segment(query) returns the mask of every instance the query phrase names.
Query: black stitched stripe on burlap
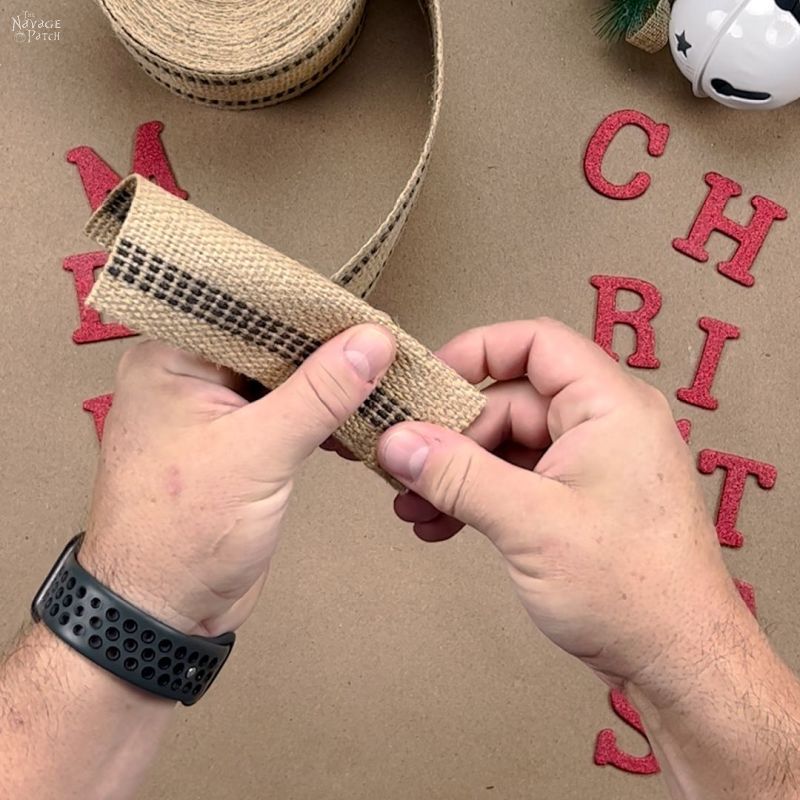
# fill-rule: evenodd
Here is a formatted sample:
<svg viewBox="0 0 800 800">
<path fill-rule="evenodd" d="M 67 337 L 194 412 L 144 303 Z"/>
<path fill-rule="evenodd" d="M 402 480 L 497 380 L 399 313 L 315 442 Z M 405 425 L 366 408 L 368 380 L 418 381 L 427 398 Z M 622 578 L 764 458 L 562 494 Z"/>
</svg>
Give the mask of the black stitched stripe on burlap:
<svg viewBox="0 0 800 800">
<path fill-rule="evenodd" d="M 118 243 L 110 264 L 106 268 L 107 274 L 113 279 L 124 282 L 178 311 L 188 314 L 203 322 L 265 349 L 295 366 L 299 366 L 323 343 L 292 326 L 275 319 L 243 301 L 151 253 L 123 237 Z M 413 419 L 412 413 L 388 395 L 380 387 L 375 389 L 357 412 L 372 426 L 381 431 L 397 423 Z M 115 213 L 107 206 L 109 213 Z"/>
<path fill-rule="evenodd" d="M 388 224 L 376 243 L 347 273 L 336 280 L 339 285 L 345 287 L 361 272 L 377 253 L 381 246 L 391 234 L 414 199 L 426 171 L 428 160 L 426 159 L 422 164 L 419 172 L 412 186 L 408 196 Z M 104 212 L 112 216 L 120 222 L 124 222 L 131 204 L 132 195 L 128 192 L 118 191 L 104 207 Z M 366 298 L 382 275 L 382 269 L 372 279 L 369 284 L 360 294 L 361 299 Z"/>
<path fill-rule="evenodd" d="M 377 243 L 351 268 L 349 272 L 339 278 L 336 282 L 343 286 L 347 286 L 364 268 L 377 253 L 400 221 L 409 206 L 413 202 L 418 189 L 423 178 L 428 164 L 428 157 L 426 157 L 421 166 L 418 174 L 406 198 L 379 238 Z M 374 276 L 366 289 L 362 291 L 360 298 L 364 299 L 370 292 L 381 276 L 381 271 Z"/>
<path fill-rule="evenodd" d="M 121 223 L 125 221 L 132 201 L 132 195 L 129 191 L 119 190 L 110 199 L 106 201 L 102 208 L 102 214 L 111 216 Z"/>
</svg>

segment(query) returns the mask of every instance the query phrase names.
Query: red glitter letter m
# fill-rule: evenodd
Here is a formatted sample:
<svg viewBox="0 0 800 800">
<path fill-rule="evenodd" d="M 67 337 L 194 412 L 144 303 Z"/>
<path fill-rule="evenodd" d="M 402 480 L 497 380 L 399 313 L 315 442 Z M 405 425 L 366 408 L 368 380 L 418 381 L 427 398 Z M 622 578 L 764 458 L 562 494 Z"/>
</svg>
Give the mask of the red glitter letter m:
<svg viewBox="0 0 800 800">
<path fill-rule="evenodd" d="M 164 126 L 159 120 L 141 124 L 136 131 L 131 171 L 149 179 L 165 190 L 182 199 L 186 199 L 189 193 L 179 188 L 160 138 Z M 96 210 L 111 190 L 120 182 L 121 178 L 90 146 L 79 146 L 67 152 L 67 161 L 77 166 L 83 187 L 92 210 Z"/>
<path fill-rule="evenodd" d="M 101 251 L 70 256 L 65 259 L 63 267 L 73 275 L 81 325 L 73 332 L 73 341 L 78 344 L 91 343 L 134 335 L 131 331 L 119 324 L 104 323 L 98 313 L 84 305 L 94 283 L 94 271 L 104 265 L 107 255 Z M 187 198 L 189 194 L 178 186 L 160 137 L 163 125 L 159 120 L 141 124 L 136 131 L 131 170 L 155 182 L 164 189 L 183 199 Z M 108 194 L 122 179 L 90 146 L 80 146 L 68 151 L 67 161 L 76 165 L 86 195 L 93 212 L 100 206 Z"/>
</svg>

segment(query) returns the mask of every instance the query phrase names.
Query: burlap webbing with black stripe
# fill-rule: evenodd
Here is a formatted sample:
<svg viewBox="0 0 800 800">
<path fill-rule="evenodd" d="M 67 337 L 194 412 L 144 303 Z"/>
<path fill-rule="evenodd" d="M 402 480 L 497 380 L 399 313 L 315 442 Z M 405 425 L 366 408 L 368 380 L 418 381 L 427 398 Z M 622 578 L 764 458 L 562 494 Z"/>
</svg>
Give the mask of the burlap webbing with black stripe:
<svg viewBox="0 0 800 800">
<path fill-rule="evenodd" d="M 192 351 L 274 388 L 324 341 L 353 324 L 376 321 L 389 327 L 398 339 L 398 359 L 377 390 L 336 436 L 369 467 L 377 469 L 375 450 L 378 437 L 388 426 L 406 419 L 426 420 L 462 431 L 483 409 L 483 396 L 365 300 L 377 282 L 408 217 L 424 177 L 440 113 L 443 83 L 442 34 L 439 0 L 424 0 L 422 4 L 431 29 L 433 64 L 430 123 L 417 164 L 390 212 L 357 253 L 329 279 L 165 192 L 140 176 L 131 176 L 118 186 L 88 223 L 87 233 L 110 250 L 110 257 L 88 300 L 89 305 L 135 330 Z M 184 98 L 220 108 L 240 110 L 270 105 L 295 97 L 318 83 L 345 58 L 361 31 L 366 0 L 163 0 L 97 0 L 124 45 L 150 76 Z"/>
<path fill-rule="evenodd" d="M 337 433 L 337 437 L 368 466 L 377 470 L 375 452 L 378 436 L 391 425 L 409 419 L 426 420 L 460 430 L 471 424 L 483 408 L 483 396 L 384 314 L 325 277 L 165 191 L 141 176 L 131 176 L 119 185 L 90 220 L 86 232 L 110 251 L 109 259 L 89 298 L 89 304 L 136 330 L 191 351 L 273 387 L 285 380 L 321 343 L 355 323 L 378 322 L 391 330 L 398 341 L 398 357 L 378 388 Z"/>
</svg>

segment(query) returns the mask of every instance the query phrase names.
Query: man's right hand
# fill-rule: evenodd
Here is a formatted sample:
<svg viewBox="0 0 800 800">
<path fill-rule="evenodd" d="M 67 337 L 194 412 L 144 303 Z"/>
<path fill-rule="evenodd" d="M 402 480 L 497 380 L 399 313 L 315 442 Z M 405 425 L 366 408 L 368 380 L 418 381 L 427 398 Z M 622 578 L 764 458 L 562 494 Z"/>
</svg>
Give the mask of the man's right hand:
<svg viewBox="0 0 800 800">
<path fill-rule="evenodd" d="M 401 518 L 414 523 L 417 535 L 428 541 L 446 540 L 467 523 L 485 533 L 502 553 L 523 603 L 538 627 L 556 644 L 584 661 L 611 684 L 640 680 L 656 669 L 660 680 L 684 680 L 679 664 L 700 661 L 704 643 L 716 628 L 748 614 L 725 567 L 689 454 L 662 393 L 624 372 L 602 349 L 558 322 L 544 320 L 504 323 L 463 333 L 441 349 L 439 356 L 473 384 L 491 378 L 496 382 L 485 390 L 488 408 L 464 435 L 423 423 L 406 423 L 389 429 L 380 443 L 381 464 L 412 491 L 397 498 L 396 511 Z"/>
<path fill-rule="evenodd" d="M 505 323 L 464 333 L 443 348 L 439 355 L 472 383 L 495 379 L 485 391 L 488 407 L 464 435 L 423 423 L 403 423 L 382 436 L 379 452 L 382 465 L 412 491 L 397 498 L 395 510 L 426 541 L 446 540 L 467 523 L 485 533 L 504 556 L 517 591 L 534 622 L 556 644 L 582 660 L 610 684 L 621 686 L 637 707 L 671 794 L 677 800 L 799 800 L 800 792 L 800 684 L 770 646 L 727 573 L 689 453 L 678 432 L 664 396 L 628 374 L 594 344 L 553 320 Z"/>
</svg>

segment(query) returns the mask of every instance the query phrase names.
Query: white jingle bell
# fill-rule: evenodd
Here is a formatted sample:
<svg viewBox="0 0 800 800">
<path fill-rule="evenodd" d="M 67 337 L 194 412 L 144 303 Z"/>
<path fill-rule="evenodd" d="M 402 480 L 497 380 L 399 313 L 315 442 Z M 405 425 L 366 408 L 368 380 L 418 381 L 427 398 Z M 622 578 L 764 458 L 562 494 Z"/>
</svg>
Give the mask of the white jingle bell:
<svg viewBox="0 0 800 800">
<path fill-rule="evenodd" d="M 800 0 L 675 0 L 669 26 L 670 46 L 674 60 L 685 77 L 691 81 L 695 95 L 699 97 L 709 96 L 725 106 L 741 109 L 766 109 L 777 108 L 800 98 Z"/>
</svg>

